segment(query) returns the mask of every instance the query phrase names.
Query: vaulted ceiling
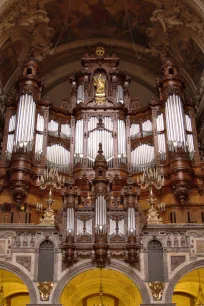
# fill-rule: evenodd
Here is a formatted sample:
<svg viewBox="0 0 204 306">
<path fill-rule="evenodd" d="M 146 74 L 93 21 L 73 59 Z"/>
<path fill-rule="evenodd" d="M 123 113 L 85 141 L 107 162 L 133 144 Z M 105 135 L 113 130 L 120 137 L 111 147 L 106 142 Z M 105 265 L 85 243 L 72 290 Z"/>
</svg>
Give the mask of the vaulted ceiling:
<svg viewBox="0 0 204 306">
<path fill-rule="evenodd" d="M 167 56 L 173 57 L 181 69 L 189 91 L 196 95 L 197 99 L 201 99 L 202 75 L 204 64 L 204 57 L 203 53 L 204 47 L 204 2 L 200 0 L 106 0 L 17 0 L 0 0 L 0 74 L 1 90 L 5 95 L 13 91 L 14 85 L 21 72 L 22 65 L 30 48 L 34 48 L 36 56 L 40 62 L 41 72 L 45 80 L 46 87 L 43 96 L 50 96 L 53 103 L 58 104 L 62 98 L 69 98 L 69 77 L 72 72 L 80 70 L 80 59 L 86 47 L 93 46 L 99 42 L 113 47 L 120 59 L 120 70 L 123 70 L 131 76 L 132 80 L 131 90 L 134 97 L 138 97 L 142 106 L 147 104 L 151 97 L 157 94 L 154 86 L 156 77 L 160 72 L 161 61 Z"/>
</svg>

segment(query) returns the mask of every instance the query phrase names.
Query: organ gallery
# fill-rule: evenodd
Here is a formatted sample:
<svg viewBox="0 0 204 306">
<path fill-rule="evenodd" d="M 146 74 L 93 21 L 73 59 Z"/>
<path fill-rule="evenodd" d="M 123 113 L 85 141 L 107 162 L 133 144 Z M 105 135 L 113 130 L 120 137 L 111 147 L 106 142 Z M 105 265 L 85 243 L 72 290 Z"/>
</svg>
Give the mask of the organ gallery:
<svg viewBox="0 0 204 306">
<path fill-rule="evenodd" d="M 11 26 L 10 39 L 0 53 L 0 99 L 2 103 L 0 132 L 1 144 L 0 175 L 0 306 L 35 306 L 39 305 L 58 306 L 204 306 L 204 254 L 203 137 L 203 93 L 202 54 L 196 50 L 199 39 L 192 41 L 189 35 L 194 31 L 201 35 L 201 21 L 197 22 L 197 31 L 189 21 L 194 14 L 184 4 L 174 3 L 171 7 L 161 1 L 142 1 L 126 3 L 124 10 L 119 10 L 116 1 L 77 1 L 78 5 L 43 0 L 43 3 L 30 3 L 18 8 L 23 21 L 18 21 L 19 33 Z M 19 58 L 13 55 L 22 47 L 18 41 L 21 33 L 28 33 L 22 37 L 25 49 Z M 9 77 L 8 70 L 15 66 L 11 58 L 17 58 L 17 68 Z M 26 28 L 28 24 L 35 26 L 29 35 Z M 128 41 L 127 31 L 133 41 Z M 78 9 L 81 4 L 85 11 Z"/>
</svg>

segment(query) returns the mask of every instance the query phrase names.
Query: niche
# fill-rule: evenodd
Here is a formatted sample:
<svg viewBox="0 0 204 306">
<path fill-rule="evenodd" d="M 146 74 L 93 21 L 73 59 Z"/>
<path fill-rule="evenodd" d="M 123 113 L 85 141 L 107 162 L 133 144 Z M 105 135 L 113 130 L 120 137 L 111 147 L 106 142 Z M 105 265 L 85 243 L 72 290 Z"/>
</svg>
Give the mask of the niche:
<svg viewBox="0 0 204 306">
<path fill-rule="evenodd" d="M 54 266 L 54 244 L 50 241 L 48 240 L 44 240 L 40 245 L 39 252 L 38 271 L 38 282 L 53 282 Z"/>
<path fill-rule="evenodd" d="M 28 67 L 30 68 L 27 68 L 26 74 L 28 75 L 32 75 L 32 68 Z"/>
<path fill-rule="evenodd" d="M 149 242 L 148 247 L 148 273 L 149 277 L 148 278 L 149 282 L 156 282 L 156 281 L 160 282 L 164 282 L 164 274 L 163 255 L 163 251 L 162 244 L 157 240 L 153 240 Z"/>
</svg>

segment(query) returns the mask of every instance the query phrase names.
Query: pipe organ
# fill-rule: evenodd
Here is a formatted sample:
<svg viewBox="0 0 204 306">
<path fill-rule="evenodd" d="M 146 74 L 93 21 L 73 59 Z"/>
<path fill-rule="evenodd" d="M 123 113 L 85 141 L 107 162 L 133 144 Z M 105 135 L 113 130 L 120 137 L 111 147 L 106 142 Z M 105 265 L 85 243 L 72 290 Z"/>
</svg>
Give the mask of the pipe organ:
<svg viewBox="0 0 204 306">
<path fill-rule="evenodd" d="M 44 85 L 39 76 L 38 64 L 32 57 L 25 63 L 22 76 L 17 85 L 16 100 L 7 104 L 4 136 L 0 172 L 4 188 L 10 190 L 12 202 L 22 205 L 27 201 L 31 201 L 39 195 L 35 192 L 39 185 L 40 178 L 46 169 L 56 168 L 63 182 L 61 190 L 55 192 L 57 210 L 59 211 L 56 223 L 61 231 L 64 247 L 64 256 L 70 264 L 85 254 L 94 257 L 99 267 L 104 266 L 111 256 L 119 256 L 125 261 L 135 264 L 139 247 L 139 240 L 141 227 L 140 220 L 141 212 L 138 205 L 139 194 L 142 202 L 147 200 L 145 191 L 140 190 L 141 175 L 147 167 L 156 167 L 159 174 L 164 177 L 165 192 L 174 191 L 174 202 L 167 203 L 164 218 L 173 205 L 187 205 L 190 195 L 189 188 L 200 188 L 201 170 L 195 124 L 194 105 L 184 94 L 184 85 L 178 69 L 171 60 L 166 60 L 162 67 L 162 78 L 157 80 L 156 84 L 159 94 L 158 99 L 152 99 L 146 107 L 133 107 L 133 101 L 128 88 L 131 79 L 117 69 L 119 59 L 110 49 L 99 46 L 82 57 L 82 71 L 74 74 L 70 79 L 71 87 L 71 95 L 68 107 L 53 105 L 48 100 L 43 100 L 41 96 Z M 119 240 L 121 242 L 119 252 L 117 249 Z"/>
</svg>

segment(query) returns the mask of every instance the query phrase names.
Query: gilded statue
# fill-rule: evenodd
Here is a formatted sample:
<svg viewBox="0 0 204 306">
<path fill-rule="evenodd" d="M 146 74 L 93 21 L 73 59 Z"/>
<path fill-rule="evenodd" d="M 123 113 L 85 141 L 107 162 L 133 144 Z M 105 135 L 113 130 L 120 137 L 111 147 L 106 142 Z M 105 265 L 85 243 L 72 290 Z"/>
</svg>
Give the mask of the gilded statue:
<svg viewBox="0 0 204 306">
<path fill-rule="evenodd" d="M 96 86 L 96 91 L 95 95 L 99 97 L 105 96 L 105 79 L 103 79 L 101 74 L 99 74 L 98 78 L 93 77 L 94 81 L 94 86 Z"/>
<path fill-rule="evenodd" d="M 106 100 L 105 99 L 105 82 L 106 80 L 101 76 L 103 75 L 99 74 L 98 78 L 96 78 L 93 76 L 94 81 L 94 85 L 96 88 L 95 95 L 95 99 L 97 104 L 104 104 Z"/>
</svg>

